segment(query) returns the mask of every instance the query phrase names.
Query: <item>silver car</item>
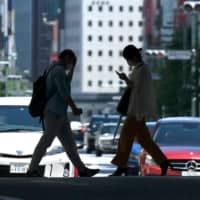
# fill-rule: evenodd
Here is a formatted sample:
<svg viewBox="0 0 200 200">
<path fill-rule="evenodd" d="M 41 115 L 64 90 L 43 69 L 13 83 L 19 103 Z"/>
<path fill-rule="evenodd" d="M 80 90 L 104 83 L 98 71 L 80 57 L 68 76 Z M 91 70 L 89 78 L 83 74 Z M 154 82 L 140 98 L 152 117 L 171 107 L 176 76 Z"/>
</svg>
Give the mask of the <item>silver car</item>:
<svg viewBox="0 0 200 200">
<path fill-rule="evenodd" d="M 96 136 L 96 146 L 95 144 L 96 150 L 96 156 L 101 156 L 103 152 L 104 153 L 115 153 L 116 151 L 119 138 L 122 126 L 123 126 L 123 123 L 121 123 L 117 131 L 117 133 L 115 138 L 114 140 L 114 135 L 117 125 L 117 123 L 103 123 L 98 130 Z"/>
</svg>

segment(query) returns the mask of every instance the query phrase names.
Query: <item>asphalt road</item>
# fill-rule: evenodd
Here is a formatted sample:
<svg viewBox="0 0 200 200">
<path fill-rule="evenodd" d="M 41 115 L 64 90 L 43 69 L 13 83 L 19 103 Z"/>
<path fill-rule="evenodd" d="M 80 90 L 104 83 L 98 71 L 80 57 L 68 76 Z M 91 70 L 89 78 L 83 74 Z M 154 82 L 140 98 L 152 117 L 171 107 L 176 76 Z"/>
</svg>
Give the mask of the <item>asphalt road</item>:
<svg viewBox="0 0 200 200">
<path fill-rule="evenodd" d="M 61 178 L 53 178 L 55 179 L 47 178 L 0 178 L 0 200 L 134 200 L 154 199 L 157 200 L 196 200 L 200 199 L 200 195 L 199 191 L 200 181 L 200 177 L 98 177 L 94 178 L 69 178 L 65 179 Z"/>
</svg>

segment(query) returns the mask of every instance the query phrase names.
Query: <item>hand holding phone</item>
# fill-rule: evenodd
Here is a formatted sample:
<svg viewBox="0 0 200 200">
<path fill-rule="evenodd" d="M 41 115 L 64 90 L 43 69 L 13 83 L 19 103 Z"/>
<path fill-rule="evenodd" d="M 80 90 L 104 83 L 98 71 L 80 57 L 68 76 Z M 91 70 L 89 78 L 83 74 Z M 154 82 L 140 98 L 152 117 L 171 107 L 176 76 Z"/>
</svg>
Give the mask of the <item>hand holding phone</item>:
<svg viewBox="0 0 200 200">
<path fill-rule="evenodd" d="M 117 71 L 115 71 L 121 80 L 123 80 L 127 79 L 127 77 L 125 73 L 121 73 Z"/>
</svg>

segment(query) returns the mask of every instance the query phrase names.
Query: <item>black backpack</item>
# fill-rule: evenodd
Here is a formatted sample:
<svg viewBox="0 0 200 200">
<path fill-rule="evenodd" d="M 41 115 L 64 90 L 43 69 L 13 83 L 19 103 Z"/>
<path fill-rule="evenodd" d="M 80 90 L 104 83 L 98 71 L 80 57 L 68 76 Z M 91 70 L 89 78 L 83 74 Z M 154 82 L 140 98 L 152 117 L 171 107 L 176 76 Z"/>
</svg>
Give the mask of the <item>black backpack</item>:
<svg viewBox="0 0 200 200">
<path fill-rule="evenodd" d="M 44 107 L 45 109 L 45 104 L 47 103 L 46 94 L 46 80 L 47 76 L 53 67 L 49 69 L 47 73 L 46 69 L 43 74 L 39 76 L 37 80 L 33 83 L 33 90 L 31 99 L 30 103 L 28 107 L 30 115 L 33 117 L 40 117 L 41 120 L 43 116 Z"/>
</svg>

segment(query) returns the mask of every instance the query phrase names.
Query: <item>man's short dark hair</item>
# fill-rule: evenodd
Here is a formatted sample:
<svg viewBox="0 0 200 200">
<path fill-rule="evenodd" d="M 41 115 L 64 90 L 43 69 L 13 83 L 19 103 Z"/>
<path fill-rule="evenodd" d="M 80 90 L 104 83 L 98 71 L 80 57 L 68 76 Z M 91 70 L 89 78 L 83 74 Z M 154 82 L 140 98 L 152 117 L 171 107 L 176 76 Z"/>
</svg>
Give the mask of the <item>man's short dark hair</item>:
<svg viewBox="0 0 200 200">
<path fill-rule="evenodd" d="M 122 54 L 124 58 L 129 60 L 130 58 L 130 60 L 134 58 L 134 57 L 138 57 L 141 58 L 141 53 L 139 52 L 143 49 L 139 48 L 140 49 L 137 48 L 133 45 L 128 45 L 123 49 L 123 53 Z"/>
<path fill-rule="evenodd" d="M 77 57 L 76 56 L 74 52 L 70 49 L 66 49 L 62 51 L 61 51 L 58 56 L 59 59 L 62 59 L 66 57 L 67 56 L 68 56 L 73 59 L 75 64 L 76 64 Z"/>
</svg>

